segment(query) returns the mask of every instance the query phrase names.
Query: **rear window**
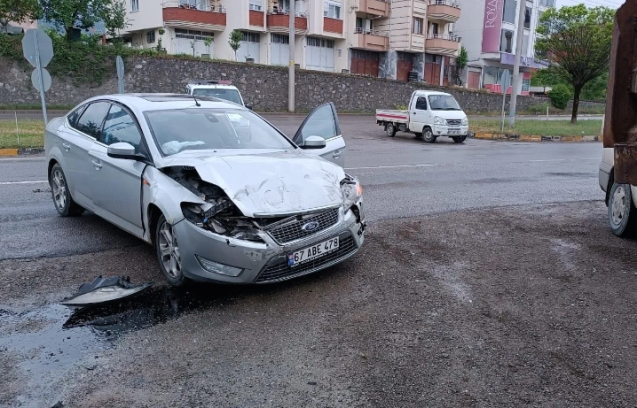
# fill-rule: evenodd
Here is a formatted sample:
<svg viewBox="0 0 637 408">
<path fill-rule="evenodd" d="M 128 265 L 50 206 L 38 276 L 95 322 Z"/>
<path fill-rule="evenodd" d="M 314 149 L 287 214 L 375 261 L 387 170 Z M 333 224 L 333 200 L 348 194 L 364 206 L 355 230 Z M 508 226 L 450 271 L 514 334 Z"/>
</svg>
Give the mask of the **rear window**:
<svg viewBox="0 0 637 408">
<path fill-rule="evenodd" d="M 202 88 L 194 89 L 193 94 L 195 96 L 209 97 L 218 98 L 238 104 L 243 105 L 240 95 L 238 91 L 234 89 L 218 89 Z"/>
</svg>

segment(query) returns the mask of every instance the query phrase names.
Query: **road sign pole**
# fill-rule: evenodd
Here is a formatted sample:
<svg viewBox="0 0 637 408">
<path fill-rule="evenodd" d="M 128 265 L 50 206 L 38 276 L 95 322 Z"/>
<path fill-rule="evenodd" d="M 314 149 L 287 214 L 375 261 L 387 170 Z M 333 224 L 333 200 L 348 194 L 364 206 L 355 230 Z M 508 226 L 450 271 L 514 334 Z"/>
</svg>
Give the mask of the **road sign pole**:
<svg viewBox="0 0 637 408">
<path fill-rule="evenodd" d="M 45 126 L 47 125 L 48 121 L 46 108 L 45 95 L 45 90 L 44 86 L 42 68 L 40 60 L 39 45 L 37 36 L 34 36 L 35 40 L 36 62 L 36 68 L 38 73 L 38 77 L 40 92 L 41 102 L 42 106 L 42 110 L 44 121 Z"/>
</svg>

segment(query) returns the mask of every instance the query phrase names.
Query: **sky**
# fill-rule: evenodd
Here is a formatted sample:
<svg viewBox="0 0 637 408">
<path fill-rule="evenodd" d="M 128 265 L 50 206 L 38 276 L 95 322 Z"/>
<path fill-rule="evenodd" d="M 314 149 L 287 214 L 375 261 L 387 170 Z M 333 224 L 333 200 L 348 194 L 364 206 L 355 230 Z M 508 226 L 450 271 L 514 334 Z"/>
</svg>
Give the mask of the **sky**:
<svg viewBox="0 0 637 408">
<path fill-rule="evenodd" d="M 556 0 L 556 5 L 558 8 L 564 6 L 572 6 L 577 4 L 584 3 L 589 7 L 601 6 L 605 6 L 611 8 L 616 9 L 621 6 L 624 2 L 624 0 Z"/>
</svg>

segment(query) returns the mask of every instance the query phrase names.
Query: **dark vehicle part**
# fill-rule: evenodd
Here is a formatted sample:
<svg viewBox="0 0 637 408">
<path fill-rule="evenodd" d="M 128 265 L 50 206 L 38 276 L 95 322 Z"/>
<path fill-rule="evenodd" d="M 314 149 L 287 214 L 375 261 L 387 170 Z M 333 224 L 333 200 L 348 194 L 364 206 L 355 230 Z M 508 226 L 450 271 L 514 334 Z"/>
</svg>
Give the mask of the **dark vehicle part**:
<svg viewBox="0 0 637 408">
<path fill-rule="evenodd" d="M 608 208 L 608 217 L 610 226 L 613 234 L 622 237 L 628 237 L 634 234 L 636 230 L 637 220 L 637 209 L 633 204 L 633 200 L 631 192 L 631 188 L 629 184 L 620 184 L 614 183 L 610 192 Z"/>
<path fill-rule="evenodd" d="M 637 32 L 635 23 L 637 16 L 637 0 L 628 0 L 616 11 L 611 50 L 609 79 L 607 90 L 607 100 L 603 133 L 603 148 L 614 148 L 614 179 L 616 184 L 629 184 L 637 187 L 637 55 L 634 51 L 637 41 Z"/>
<path fill-rule="evenodd" d="M 59 214 L 64 217 L 81 215 L 85 210 L 74 201 L 69 190 L 66 177 L 60 165 L 57 163 L 52 166 L 49 176 L 49 182 L 55 207 Z"/>
<path fill-rule="evenodd" d="M 147 289 L 153 285 L 153 281 L 137 285 L 132 284 L 129 277 L 116 276 L 105 278 L 98 276 L 90 283 L 86 283 L 82 284 L 76 293 L 70 297 L 63 299 L 60 303 L 67 306 L 86 306 L 109 302 L 119 300 L 139 293 Z"/>
</svg>

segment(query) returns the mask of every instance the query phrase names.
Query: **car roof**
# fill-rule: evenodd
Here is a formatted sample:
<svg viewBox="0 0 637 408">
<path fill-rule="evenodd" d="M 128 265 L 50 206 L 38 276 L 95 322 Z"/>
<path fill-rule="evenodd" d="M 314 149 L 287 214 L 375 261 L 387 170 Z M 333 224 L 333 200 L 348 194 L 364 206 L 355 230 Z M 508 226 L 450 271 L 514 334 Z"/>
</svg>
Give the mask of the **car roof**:
<svg viewBox="0 0 637 408">
<path fill-rule="evenodd" d="M 419 90 L 415 92 L 418 94 L 433 95 L 447 95 L 451 96 L 451 94 L 444 92 L 437 91 L 423 90 Z"/>
<path fill-rule="evenodd" d="M 192 95 L 184 94 L 158 93 L 130 93 L 126 94 L 119 94 L 105 95 L 92 98 L 85 102 L 103 99 L 109 99 L 123 104 L 129 107 L 133 107 L 142 111 L 147 111 L 173 109 L 181 109 L 185 108 L 196 107 L 195 100 Z M 202 97 L 197 97 L 196 100 L 201 106 L 207 108 L 246 109 L 241 105 L 236 104 L 218 98 Z"/>
<path fill-rule="evenodd" d="M 230 89 L 237 90 L 239 89 L 235 86 L 226 84 L 203 84 L 191 83 L 193 84 L 188 84 L 188 87 L 195 88 L 201 88 L 220 89 Z"/>
</svg>

